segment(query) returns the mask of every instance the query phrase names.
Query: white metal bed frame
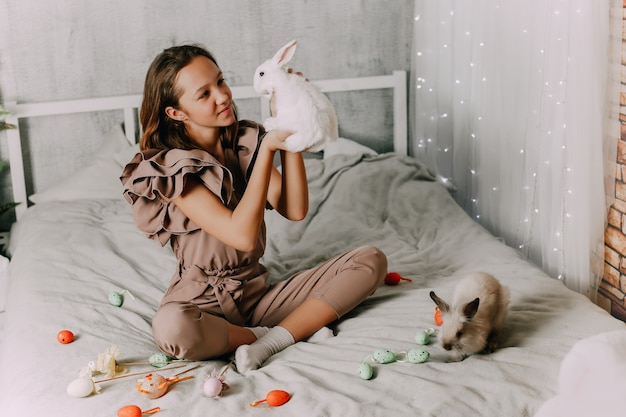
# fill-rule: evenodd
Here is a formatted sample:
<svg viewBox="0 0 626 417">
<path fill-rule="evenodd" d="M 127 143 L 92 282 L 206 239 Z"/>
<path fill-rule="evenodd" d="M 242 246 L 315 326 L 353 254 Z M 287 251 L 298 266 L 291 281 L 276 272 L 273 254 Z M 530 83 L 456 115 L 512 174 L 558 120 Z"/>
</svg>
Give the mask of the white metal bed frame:
<svg viewBox="0 0 626 417">
<path fill-rule="evenodd" d="M 15 125 L 16 129 L 7 130 L 10 170 L 14 201 L 20 203 L 15 207 L 17 220 L 26 212 L 28 204 L 24 166 L 19 125 L 20 120 L 33 117 L 116 110 L 123 110 L 125 133 L 130 143 L 136 143 L 137 121 L 137 115 L 142 99 L 142 94 L 35 103 L 20 103 L 12 102 L 6 103 L 5 108 L 10 114 L 5 118 L 6 122 Z M 407 143 L 408 137 L 406 72 L 399 70 L 390 75 L 322 80 L 313 82 L 325 92 L 341 92 L 393 88 L 393 143 L 395 152 L 401 154 L 408 154 Z M 261 107 L 261 113 L 263 119 L 269 115 L 269 102 L 260 98 L 251 86 L 236 86 L 231 88 L 234 99 L 259 98 Z"/>
</svg>

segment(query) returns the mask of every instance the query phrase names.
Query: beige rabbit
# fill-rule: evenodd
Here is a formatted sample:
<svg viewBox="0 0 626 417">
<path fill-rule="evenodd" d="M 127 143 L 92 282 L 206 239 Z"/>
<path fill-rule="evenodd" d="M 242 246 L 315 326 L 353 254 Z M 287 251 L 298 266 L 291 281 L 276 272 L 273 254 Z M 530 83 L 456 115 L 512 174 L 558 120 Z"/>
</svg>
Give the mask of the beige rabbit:
<svg viewBox="0 0 626 417">
<path fill-rule="evenodd" d="M 476 272 L 465 277 L 456 285 L 452 303 L 448 304 L 431 291 L 430 296 L 441 311 L 443 321 L 440 338 L 443 348 L 450 352 L 449 362 L 461 361 L 472 354 L 480 352 L 490 353 L 496 350 L 498 346 L 498 338 L 504 324 L 510 299 L 510 294 L 508 289 L 500 284 L 498 280 L 490 274 L 482 272 Z"/>
</svg>

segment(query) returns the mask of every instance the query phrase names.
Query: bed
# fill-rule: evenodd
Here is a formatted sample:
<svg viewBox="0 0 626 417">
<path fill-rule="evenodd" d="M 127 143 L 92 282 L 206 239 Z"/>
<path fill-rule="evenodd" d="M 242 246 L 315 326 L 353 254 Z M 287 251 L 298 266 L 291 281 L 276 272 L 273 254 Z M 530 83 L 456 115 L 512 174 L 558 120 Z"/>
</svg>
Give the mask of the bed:
<svg viewBox="0 0 626 417">
<path fill-rule="evenodd" d="M 136 111 L 141 99 L 136 95 L 60 103 L 8 104 L 13 124 L 25 124 L 28 118 L 49 114 L 122 109 L 124 130 L 117 124 L 104 138 L 100 156 L 89 166 L 49 190 L 38 191 L 27 200 L 20 131 L 10 131 L 12 177 L 16 201 L 22 201 L 10 236 L 7 301 L 1 314 L 3 324 L 0 363 L 0 414 L 10 416 L 114 416 L 121 407 L 131 405 L 166 416 L 233 416 L 237 415 L 310 416 L 533 416 L 562 396 L 561 367 L 577 345 L 599 338 L 605 348 L 623 346 L 625 325 L 585 298 L 545 274 L 467 216 L 431 171 L 407 154 L 406 73 L 399 71 L 389 75 L 365 78 L 318 81 L 326 92 L 365 89 L 390 89 L 393 103 L 393 134 L 375 139 L 392 145 L 392 151 L 380 152 L 346 137 L 319 157 L 306 159 L 310 191 L 310 211 L 302 222 L 288 222 L 267 211 L 268 242 L 263 261 L 276 281 L 355 246 L 373 244 L 388 254 L 389 270 L 409 279 L 394 285 L 384 285 L 346 317 L 331 326 L 335 337 L 298 343 L 273 356 L 261 369 L 241 376 L 227 359 L 202 362 L 149 363 L 158 351 L 152 339 L 150 322 L 176 264 L 171 251 L 142 236 L 134 225 L 128 204 L 123 200 L 117 175 L 136 150 Z M 478 354 L 456 363 L 447 363 L 445 351 L 440 347 L 430 291 L 449 297 L 458 279 L 473 271 L 489 271 L 511 290 L 511 303 L 499 350 L 491 354 Z M 67 389 L 89 363 L 109 354 L 115 357 L 115 366 L 125 366 L 126 373 L 93 374 L 99 391 L 83 397 L 69 396 Z M 136 390 L 138 380 L 155 373 L 182 380 L 170 384 L 166 394 L 154 400 Z M 223 371 L 228 388 L 219 398 L 207 397 L 202 388 L 212 370 Z M 291 399 L 283 406 L 249 405 L 274 389 L 289 392 Z M 421 347 L 431 355 L 423 364 L 406 362 L 406 351 Z M 398 360 L 384 364 L 370 361 L 377 349 L 391 350 Z M 357 372 L 362 362 L 373 365 L 372 379 L 362 379 Z M 76 340 L 66 344 L 57 342 L 59 330 L 71 330 Z M 417 345 L 416 335 L 433 328 L 429 344 Z M 252 97 L 251 87 L 234 88 L 235 97 Z M 120 307 L 108 299 L 113 292 L 124 298 Z M 584 354 L 593 370 L 594 349 Z M 259 101 L 262 113 L 267 114 L 267 103 Z"/>
</svg>

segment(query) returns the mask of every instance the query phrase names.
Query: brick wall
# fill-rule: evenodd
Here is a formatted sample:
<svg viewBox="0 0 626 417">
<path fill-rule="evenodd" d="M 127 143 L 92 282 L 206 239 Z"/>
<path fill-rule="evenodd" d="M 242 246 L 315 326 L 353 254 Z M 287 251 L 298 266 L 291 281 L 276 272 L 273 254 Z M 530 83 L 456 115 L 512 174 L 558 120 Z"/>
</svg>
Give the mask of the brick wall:
<svg viewBox="0 0 626 417">
<path fill-rule="evenodd" d="M 604 271 L 598 292 L 597 303 L 617 318 L 626 321 L 626 23 L 626 0 L 622 3 L 625 11 L 622 29 L 622 59 L 620 105 L 620 119 L 621 127 L 617 147 L 616 181 L 615 188 L 615 201 L 608 211 L 608 226 L 605 233 L 605 254 Z"/>
</svg>

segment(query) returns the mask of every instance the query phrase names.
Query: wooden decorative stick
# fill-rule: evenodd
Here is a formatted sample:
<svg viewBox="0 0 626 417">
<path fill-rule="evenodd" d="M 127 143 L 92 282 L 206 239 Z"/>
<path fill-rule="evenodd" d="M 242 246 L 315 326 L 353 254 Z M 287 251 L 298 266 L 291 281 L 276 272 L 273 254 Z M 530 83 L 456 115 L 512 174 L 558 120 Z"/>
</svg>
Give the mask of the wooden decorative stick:
<svg viewBox="0 0 626 417">
<path fill-rule="evenodd" d="M 99 383 L 128 377 L 149 374 L 154 372 L 154 370 L 150 370 L 150 371 L 139 372 L 137 373 L 127 374 L 109 378 L 96 381 L 93 382 L 95 383 Z M 184 367 L 186 365 L 179 365 L 171 367 L 160 369 L 163 370 L 168 370 L 180 368 Z"/>
</svg>

